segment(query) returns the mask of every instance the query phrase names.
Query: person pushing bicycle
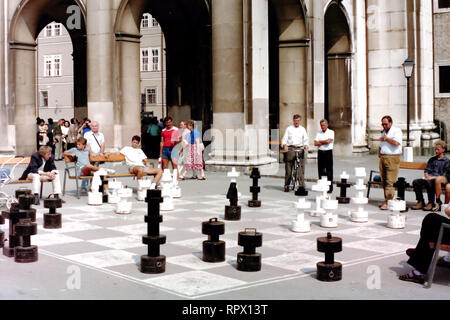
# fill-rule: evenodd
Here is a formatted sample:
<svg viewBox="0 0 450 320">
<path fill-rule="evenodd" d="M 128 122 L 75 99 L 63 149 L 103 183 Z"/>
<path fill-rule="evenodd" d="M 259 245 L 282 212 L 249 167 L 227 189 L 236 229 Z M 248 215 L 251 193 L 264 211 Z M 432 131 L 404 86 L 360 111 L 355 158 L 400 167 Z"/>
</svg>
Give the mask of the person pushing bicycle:
<svg viewBox="0 0 450 320">
<path fill-rule="evenodd" d="M 286 130 L 282 140 L 281 146 L 285 155 L 284 154 L 285 170 L 285 175 L 284 192 L 289 192 L 289 186 L 291 182 L 292 173 L 292 169 L 297 158 L 299 162 L 299 170 L 297 170 L 297 177 L 299 186 L 295 193 L 297 196 L 305 196 L 308 194 L 305 188 L 304 176 L 305 166 L 304 160 L 305 158 L 305 151 L 307 151 L 309 147 L 309 139 L 306 131 L 304 127 L 300 125 L 302 117 L 297 114 L 293 116 L 293 125 L 289 126 Z"/>
</svg>

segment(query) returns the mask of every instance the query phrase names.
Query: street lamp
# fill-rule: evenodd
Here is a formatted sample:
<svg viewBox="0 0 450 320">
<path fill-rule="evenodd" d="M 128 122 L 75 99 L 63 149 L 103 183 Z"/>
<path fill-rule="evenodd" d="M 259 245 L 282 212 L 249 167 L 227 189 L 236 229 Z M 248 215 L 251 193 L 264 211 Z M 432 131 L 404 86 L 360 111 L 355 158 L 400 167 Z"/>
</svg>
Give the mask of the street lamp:
<svg viewBox="0 0 450 320">
<path fill-rule="evenodd" d="M 404 74 L 407 80 L 407 147 L 410 147 L 410 79 L 413 73 L 415 64 L 413 60 L 409 57 L 404 61 L 403 66 Z"/>
</svg>

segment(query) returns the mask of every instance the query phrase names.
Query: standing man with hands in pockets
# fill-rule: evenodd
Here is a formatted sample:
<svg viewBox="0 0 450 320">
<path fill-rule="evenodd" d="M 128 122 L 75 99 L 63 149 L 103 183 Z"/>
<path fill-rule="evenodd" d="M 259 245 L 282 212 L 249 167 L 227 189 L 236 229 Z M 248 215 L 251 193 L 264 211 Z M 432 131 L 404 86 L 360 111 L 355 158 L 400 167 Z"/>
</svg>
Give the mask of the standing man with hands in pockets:
<svg viewBox="0 0 450 320">
<path fill-rule="evenodd" d="M 332 182 L 331 183 L 328 193 L 332 193 L 333 189 L 333 150 L 335 135 L 334 131 L 328 128 L 328 121 L 323 118 L 320 122 L 321 131 L 318 132 L 315 140 L 314 145 L 319 148 L 318 153 L 318 175 L 320 180 L 324 176 L 326 176 L 328 181 Z"/>
<path fill-rule="evenodd" d="M 284 192 L 289 192 L 289 186 L 291 181 L 292 169 L 294 164 L 296 151 L 299 152 L 300 164 L 299 162 L 300 167 L 297 173 L 297 175 L 299 182 L 299 188 L 297 189 L 295 194 L 299 196 L 306 196 L 307 192 L 305 188 L 304 176 L 305 166 L 304 162 L 305 154 L 309 147 L 309 139 L 306 131 L 304 127 L 300 125 L 301 119 L 300 115 L 297 114 L 293 116 L 293 124 L 287 128 L 283 137 L 281 146 L 285 154 L 284 158 L 285 164 L 285 177 Z"/>
<path fill-rule="evenodd" d="M 384 202 L 379 206 L 381 210 L 388 210 L 388 200 L 394 200 L 395 191 L 394 184 L 398 176 L 400 165 L 400 159 L 402 152 L 402 143 L 403 135 L 401 129 L 393 126 L 393 119 L 389 116 L 382 117 L 382 124 L 383 130 L 381 133 L 380 144 L 378 152 L 378 155 L 380 159 L 379 164 L 380 173 L 383 185 L 384 193 Z"/>
</svg>

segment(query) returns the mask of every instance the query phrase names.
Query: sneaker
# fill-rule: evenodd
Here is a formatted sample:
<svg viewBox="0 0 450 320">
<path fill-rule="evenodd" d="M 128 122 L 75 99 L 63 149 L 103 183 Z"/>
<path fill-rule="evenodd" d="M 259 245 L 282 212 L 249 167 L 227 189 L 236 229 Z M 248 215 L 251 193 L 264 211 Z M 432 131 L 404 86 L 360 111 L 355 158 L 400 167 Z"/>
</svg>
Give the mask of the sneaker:
<svg viewBox="0 0 450 320">
<path fill-rule="evenodd" d="M 411 207 L 412 210 L 420 210 L 424 208 L 424 203 L 422 201 L 418 201 L 417 204 Z"/>
<path fill-rule="evenodd" d="M 431 211 L 433 209 L 434 205 L 432 203 L 428 203 L 427 206 L 426 206 L 422 209 L 425 211 Z"/>
<path fill-rule="evenodd" d="M 434 204 L 431 210 L 433 212 L 439 212 L 441 209 L 441 204 L 439 203 L 435 203 L 437 204 Z"/>
<path fill-rule="evenodd" d="M 450 268 L 450 263 L 449 261 L 445 261 L 444 257 L 442 257 L 438 260 L 437 265 L 437 266 L 442 267 Z"/>
<path fill-rule="evenodd" d="M 406 250 L 406 253 L 408 257 L 410 257 L 414 254 L 415 250 L 414 248 L 410 248 Z"/>
</svg>

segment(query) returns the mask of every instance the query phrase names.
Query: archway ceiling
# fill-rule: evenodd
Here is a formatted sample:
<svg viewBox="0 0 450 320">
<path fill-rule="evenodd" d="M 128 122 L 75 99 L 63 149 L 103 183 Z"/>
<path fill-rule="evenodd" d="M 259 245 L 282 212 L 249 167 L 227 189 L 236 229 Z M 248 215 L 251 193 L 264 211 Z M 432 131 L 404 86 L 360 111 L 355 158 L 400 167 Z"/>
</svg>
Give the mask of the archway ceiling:
<svg viewBox="0 0 450 320">
<path fill-rule="evenodd" d="M 81 29 L 77 30 L 78 29 L 69 30 L 66 25 L 66 23 L 71 14 L 67 12 L 68 7 L 77 4 L 74 0 L 42 0 L 36 1 L 28 1 L 25 6 L 21 11 L 17 21 L 15 32 L 12 36 L 15 41 L 31 42 L 36 40 L 41 30 L 48 24 L 54 21 L 64 24 L 72 37 L 79 35 L 83 35 L 86 33 L 84 17 L 81 13 L 82 24 L 81 22 Z"/>
<path fill-rule="evenodd" d="M 279 34 L 279 40 L 282 41 L 297 40 L 302 39 L 307 37 L 307 31 L 305 19 L 305 13 L 300 0 L 271 0 L 276 12 L 278 22 Z"/>
<path fill-rule="evenodd" d="M 350 32 L 348 24 L 346 17 L 337 4 L 332 4 L 328 9 L 325 15 L 325 47 L 327 54 L 346 53 L 351 52 L 351 43 Z"/>
</svg>

